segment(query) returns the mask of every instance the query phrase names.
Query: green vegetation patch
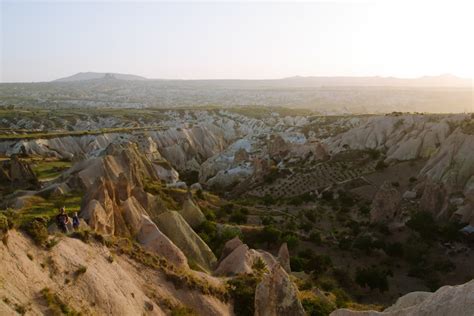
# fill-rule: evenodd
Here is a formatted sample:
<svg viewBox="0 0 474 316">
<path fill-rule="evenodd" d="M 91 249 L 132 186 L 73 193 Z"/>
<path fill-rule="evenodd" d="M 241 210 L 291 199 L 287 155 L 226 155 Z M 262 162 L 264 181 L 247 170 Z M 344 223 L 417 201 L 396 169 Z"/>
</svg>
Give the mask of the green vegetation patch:
<svg viewBox="0 0 474 316">
<path fill-rule="evenodd" d="M 57 178 L 64 171 L 68 169 L 72 166 L 71 162 L 64 161 L 60 161 L 42 160 L 43 161 L 38 161 L 32 164 L 32 168 L 39 180 L 52 179 Z"/>
<path fill-rule="evenodd" d="M 41 294 L 45 300 L 50 311 L 51 315 L 58 316 L 64 315 L 71 316 L 78 316 L 82 314 L 76 311 L 65 303 L 58 295 L 48 288 L 44 288 L 41 290 Z"/>
<path fill-rule="evenodd" d="M 17 227 L 31 222 L 37 218 L 42 218 L 46 223 L 50 223 L 57 214 L 60 207 L 65 206 L 67 213 L 79 212 L 81 203 L 82 196 L 82 192 L 73 192 L 60 196 L 56 196 L 46 199 L 36 196 L 34 196 L 28 199 L 27 204 L 24 208 L 11 214 L 12 220 Z"/>
</svg>

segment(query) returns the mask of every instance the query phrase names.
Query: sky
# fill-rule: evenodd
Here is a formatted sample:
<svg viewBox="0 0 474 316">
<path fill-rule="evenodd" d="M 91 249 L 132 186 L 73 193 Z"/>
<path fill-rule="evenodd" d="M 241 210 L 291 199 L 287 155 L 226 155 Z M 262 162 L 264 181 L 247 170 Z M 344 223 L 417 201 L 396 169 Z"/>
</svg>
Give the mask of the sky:
<svg viewBox="0 0 474 316">
<path fill-rule="evenodd" d="M 87 1 L 42 1 L 0 0 L 0 82 L 48 81 L 85 71 L 128 73 L 140 75 L 150 78 L 177 79 L 260 79 L 296 76 L 391 76 L 408 78 L 448 73 L 467 78 L 474 77 L 474 45 L 472 41 L 474 1 L 363 1 L 287 2 L 173 2 L 145 1 L 141 2 Z"/>
</svg>

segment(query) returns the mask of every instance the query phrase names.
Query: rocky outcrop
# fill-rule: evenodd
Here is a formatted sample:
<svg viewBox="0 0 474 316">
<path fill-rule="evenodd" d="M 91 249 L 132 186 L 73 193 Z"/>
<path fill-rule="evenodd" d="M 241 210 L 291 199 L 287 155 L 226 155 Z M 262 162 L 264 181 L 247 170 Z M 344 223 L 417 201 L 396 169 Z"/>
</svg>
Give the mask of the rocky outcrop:
<svg viewBox="0 0 474 316">
<path fill-rule="evenodd" d="M 85 195 L 83 206 L 81 209 L 81 217 L 87 221 L 91 229 L 100 233 L 121 236 L 136 238 L 146 249 L 155 253 L 163 257 L 176 266 L 181 267 L 187 267 L 187 262 L 186 258 L 179 248 L 170 241 L 167 236 L 160 231 L 157 226 L 153 223 L 144 207 L 149 206 L 148 197 L 139 187 L 131 188 L 125 176 L 121 173 L 118 183 L 113 183 L 102 178 L 98 179 Z M 144 195 L 148 199 L 143 199 Z"/>
<path fill-rule="evenodd" d="M 199 207 L 194 203 L 191 197 L 187 197 L 183 203 L 182 210 L 181 208 L 180 214 L 192 228 L 196 228 L 206 220 L 206 218 Z"/>
<path fill-rule="evenodd" d="M 291 273 L 290 260 L 290 255 L 288 250 L 287 243 L 283 243 L 280 248 L 278 254 L 278 261 L 283 268 L 287 273 Z"/>
<path fill-rule="evenodd" d="M 72 168 L 67 171 L 66 175 L 71 186 L 79 186 L 87 189 L 95 182 L 97 178 L 102 177 L 114 182 L 119 181 L 119 177 L 122 173 L 128 181 L 130 186 L 142 185 L 143 179 L 156 180 L 160 180 L 151 161 L 139 151 L 136 143 L 113 143 L 106 148 L 101 156 L 91 158 L 75 164 Z"/>
<path fill-rule="evenodd" d="M 233 315 L 231 304 L 185 284 L 179 288 L 170 282 L 167 273 L 159 269 L 153 269 L 118 252 L 114 253 L 101 243 L 93 242 L 85 243 L 77 239 L 63 236 L 54 247 L 48 250 L 36 246 L 29 238 L 15 230 L 9 230 L 8 245 L 0 243 L 0 260 L 2 264 L 0 271 L 0 279 L 2 280 L 0 310 L 0 315 L 19 315 L 15 310 L 17 306 L 26 306 L 28 315 L 55 314 L 46 304 L 41 293 L 46 287 L 52 295 L 57 295 L 69 308 L 86 315 L 169 315 L 174 307 L 187 307 L 204 315 Z M 224 286 L 221 280 L 206 275 L 206 284 L 218 287 Z M 202 279 L 200 275 L 189 270 L 185 272 L 195 279 Z M 82 267 L 86 270 L 83 274 L 75 273 Z"/>
<path fill-rule="evenodd" d="M 156 224 L 152 221 L 146 216 L 142 214 L 142 221 L 140 224 L 140 228 L 136 236 L 139 243 L 147 250 L 153 253 L 159 254 L 168 261 L 172 263 L 176 266 L 181 267 L 187 266 L 187 260 L 184 254 L 171 242 L 169 238 L 165 235 L 157 228 Z"/>
<path fill-rule="evenodd" d="M 19 159 L 17 155 L 12 155 L 10 160 L 3 161 L 0 167 L 0 183 L 9 184 L 19 187 L 32 186 L 34 187 L 38 185 L 38 180 L 30 165 L 27 163 Z"/>
<path fill-rule="evenodd" d="M 443 286 L 433 293 L 425 292 L 413 292 L 399 298 L 395 304 L 382 312 L 370 311 L 353 311 L 346 309 L 337 310 L 331 313 L 331 316 L 350 316 L 355 315 L 366 316 L 442 316 L 446 315 L 469 316 L 474 314 L 474 280 L 464 284 L 456 286 Z"/>
<path fill-rule="evenodd" d="M 235 276 L 233 275 L 252 273 L 253 271 L 253 266 L 256 261 L 260 259 L 264 262 L 267 268 L 272 267 L 276 262 L 275 258 L 267 252 L 260 250 L 249 249 L 247 245 L 243 243 L 237 246 L 237 242 L 234 240 L 230 245 L 229 242 L 226 244 L 227 248 L 226 253 L 230 247 L 238 246 L 230 252 L 227 256 L 220 261 L 218 266 L 214 272 L 215 275 L 224 276 Z"/>
<path fill-rule="evenodd" d="M 446 142 L 451 130 L 449 124 L 453 122 L 458 122 L 465 118 L 464 114 L 440 119 L 429 115 L 402 115 L 400 116 L 381 116 L 371 117 L 362 122 L 360 125 L 327 140 L 326 140 L 331 152 L 335 153 L 348 149 L 346 148 L 359 150 L 374 149 L 387 152 L 386 162 L 411 160 L 419 158 L 428 158 L 438 151 L 439 146 Z"/>
<path fill-rule="evenodd" d="M 446 217 L 445 213 L 447 209 L 448 197 L 448 193 L 445 187 L 442 183 L 437 183 L 430 179 L 428 179 L 424 185 L 423 193 L 420 200 L 420 206 L 423 211 L 430 212 L 435 218 Z"/>
<path fill-rule="evenodd" d="M 285 271 L 279 264 L 275 264 L 271 269 L 269 273 L 265 274 L 261 282 L 257 286 L 255 294 L 255 316 L 275 316 L 292 315 L 297 316 L 306 314 L 298 297 L 298 291 L 295 285 L 294 285 Z"/>
<path fill-rule="evenodd" d="M 449 211 L 452 206 L 458 209 L 453 215 L 467 224 L 474 214 L 474 157 L 472 154 L 472 148 L 474 148 L 474 135 L 463 133 L 462 128 L 457 128 L 446 140 L 441 146 L 438 152 L 430 158 L 420 173 L 420 177 L 424 179 L 424 183 L 423 194 L 421 200 L 421 207 L 425 210 L 431 212 L 436 218 L 445 219 L 452 216 Z M 450 202 L 452 194 L 456 194 L 459 196 L 460 193 L 464 195 L 464 205 L 455 205 Z"/>
<path fill-rule="evenodd" d="M 390 183 L 386 182 L 379 188 L 373 199 L 370 213 L 371 223 L 379 223 L 388 222 L 396 217 L 399 212 L 400 205 L 401 201 L 401 195 L 397 189 L 393 187 Z"/>
<path fill-rule="evenodd" d="M 226 242 L 223 249 L 221 253 L 221 258 L 219 259 L 219 263 L 221 261 L 231 253 L 237 248 L 242 245 L 243 245 L 243 243 L 238 236 L 237 236 L 232 239 Z"/>
<path fill-rule="evenodd" d="M 178 247 L 179 247 L 186 256 L 191 265 L 196 265 L 205 271 L 211 271 L 217 260 L 211 249 L 208 246 L 194 231 L 191 227 L 177 211 L 167 211 L 157 216 L 156 221 L 158 228 Z"/>
</svg>

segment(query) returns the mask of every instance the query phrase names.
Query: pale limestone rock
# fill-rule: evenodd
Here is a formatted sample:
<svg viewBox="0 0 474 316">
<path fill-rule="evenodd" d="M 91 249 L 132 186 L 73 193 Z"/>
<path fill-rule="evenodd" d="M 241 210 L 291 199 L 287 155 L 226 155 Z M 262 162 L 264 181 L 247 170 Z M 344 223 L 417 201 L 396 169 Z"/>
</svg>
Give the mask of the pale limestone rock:
<svg viewBox="0 0 474 316">
<path fill-rule="evenodd" d="M 187 267 L 187 260 L 185 256 L 179 248 L 165 235 L 161 232 L 158 228 L 151 220 L 148 216 L 142 215 L 142 221 L 140 225 L 140 229 L 137 235 L 137 239 L 144 247 L 146 249 L 151 252 L 158 254 L 177 267 L 181 268 L 183 267 Z"/>
<path fill-rule="evenodd" d="M 265 274 L 261 282 L 257 286 L 255 294 L 255 316 L 277 316 L 292 315 L 297 316 L 306 314 L 298 297 L 298 290 L 289 277 L 289 276 L 279 264 L 276 264 L 271 268 L 269 273 Z"/>
<path fill-rule="evenodd" d="M 283 243 L 280 248 L 278 254 L 278 261 L 283 268 L 287 273 L 291 273 L 290 260 L 290 255 L 288 250 L 287 243 Z"/>
<path fill-rule="evenodd" d="M 379 189 L 374 198 L 372 202 L 372 205 L 370 213 L 371 221 L 372 223 L 379 222 L 388 222 L 394 218 L 398 214 L 401 200 L 401 196 L 397 189 L 393 187 L 389 182 L 385 182 Z"/>
<path fill-rule="evenodd" d="M 208 246 L 194 231 L 178 212 L 174 211 L 167 211 L 157 216 L 156 221 L 158 228 L 177 246 L 181 249 L 188 259 L 188 262 L 195 264 L 206 271 L 211 271 L 217 260 L 211 249 Z"/>
<path fill-rule="evenodd" d="M 332 316 L 397 316 L 443 316 L 447 315 L 466 316 L 474 315 L 474 280 L 464 284 L 455 286 L 443 286 L 433 293 L 423 292 L 413 292 L 399 298 L 395 304 L 382 312 L 370 311 L 359 312 L 346 309 L 340 309 L 335 311 L 330 314 Z"/>
<path fill-rule="evenodd" d="M 206 218 L 199 207 L 196 205 L 190 197 L 188 197 L 184 202 L 182 208 L 180 212 L 181 215 L 192 228 L 196 228 L 206 220 Z"/>
<path fill-rule="evenodd" d="M 264 251 L 251 249 L 245 244 L 241 244 L 234 249 L 231 253 L 221 260 L 217 268 L 214 272 L 215 275 L 230 276 L 249 273 L 253 272 L 253 265 L 259 258 L 263 261 L 268 268 L 273 266 L 276 262 L 275 258 L 270 254 Z"/>
</svg>

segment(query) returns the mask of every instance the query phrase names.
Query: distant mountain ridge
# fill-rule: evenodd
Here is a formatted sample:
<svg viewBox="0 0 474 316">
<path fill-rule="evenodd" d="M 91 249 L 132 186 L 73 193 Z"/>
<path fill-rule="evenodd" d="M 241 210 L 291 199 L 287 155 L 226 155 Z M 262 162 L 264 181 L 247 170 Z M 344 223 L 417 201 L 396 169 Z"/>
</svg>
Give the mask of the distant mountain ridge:
<svg viewBox="0 0 474 316">
<path fill-rule="evenodd" d="M 425 76 L 417 78 L 407 78 L 385 77 L 376 76 L 358 77 L 350 77 L 346 76 L 336 77 L 319 77 L 311 76 L 307 77 L 297 76 L 284 78 L 280 80 L 292 86 L 386 86 L 403 87 L 401 86 L 412 87 L 465 87 L 472 86 L 474 80 L 470 79 L 462 78 L 449 74 L 444 74 L 437 76 Z"/>
<path fill-rule="evenodd" d="M 358 77 L 344 76 L 310 76 L 306 77 L 300 76 L 296 76 L 278 79 L 195 79 L 191 80 L 169 79 L 159 79 L 161 81 L 168 82 L 201 82 L 209 84 L 217 84 L 221 85 L 236 84 L 251 85 L 255 84 L 260 85 L 280 87 L 284 86 L 289 87 L 341 87 L 345 86 L 360 87 L 366 86 L 369 87 L 432 87 L 469 87 L 473 86 L 473 80 L 459 77 L 449 74 L 445 74 L 437 76 L 425 76 L 417 78 L 404 78 L 373 76 Z M 91 80 L 108 80 L 143 81 L 156 81 L 157 79 L 149 79 L 141 76 L 130 74 L 110 73 L 88 72 L 81 72 L 71 76 L 58 79 L 51 82 L 73 82 Z"/>
<path fill-rule="evenodd" d="M 129 74 L 113 73 L 86 72 L 81 72 L 71 76 L 57 79 L 52 82 L 72 82 L 79 81 L 94 80 L 101 79 L 108 80 L 106 79 L 127 80 L 147 80 L 147 78 L 141 76 Z"/>
</svg>

